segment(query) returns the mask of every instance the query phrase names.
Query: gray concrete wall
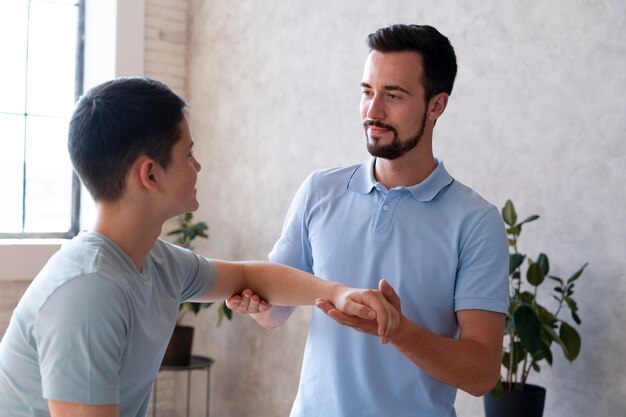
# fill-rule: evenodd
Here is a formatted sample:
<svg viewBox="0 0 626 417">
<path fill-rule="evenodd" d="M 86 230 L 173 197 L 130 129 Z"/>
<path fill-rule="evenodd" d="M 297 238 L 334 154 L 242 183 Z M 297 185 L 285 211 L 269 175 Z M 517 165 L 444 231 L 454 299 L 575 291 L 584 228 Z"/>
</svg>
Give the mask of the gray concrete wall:
<svg viewBox="0 0 626 417">
<path fill-rule="evenodd" d="M 626 46 L 626 3 L 618 0 L 594 1 L 570 0 L 493 2 L 320 0 L 316 1 L 191 1 L 187 87 L 198 157 L 203 163 L 199 188 L 201 207 L 198 216 L 210 224 L 210 239 L 196 248 L 208 256 L 229 259 L 264 259 L 278 237 L 286 210 L 299 184 L 312 169 L 355 163 L 367 157 L 358 109 L 360 76 L 367 51 L 363 40 L 372 30 L 395 22 L 433 24 L 449 37 L 456 49 L 460 67 L 457 82 L 447 110 L 435 130 L 435 150 L 454 176 L 500 207 L 511 197 L 522 214 L 541 214 L 541 221 L 525 229 L 521 249 L 534 256 L 542 250 L 551 257 L 553 274 L 567 275 L 589 260 L 590 266 L 577 287 L 583 346 L 579 360 L 569 365 L 557 351 L 554 366 L 533 377 L 533 381 L 549 387 L 545 415 L 553 417 L 626 415 L 626 378 L 626 337 L 621 319 L 625 314 L 626 193 L 623 183 L 626 164 Z M 267 332 L 241 317 L 216 329 L 214 310 L 200 313 L 195 351 L 216 358 L 212 381 L 212 414 L 218 416 L 286 416 L 296 391 L 309 311 L 303 308 L 283 329 Z M 456 404 L 459 417 L 482 416 L 482 400 L 460 393 Z"/>
</svg>

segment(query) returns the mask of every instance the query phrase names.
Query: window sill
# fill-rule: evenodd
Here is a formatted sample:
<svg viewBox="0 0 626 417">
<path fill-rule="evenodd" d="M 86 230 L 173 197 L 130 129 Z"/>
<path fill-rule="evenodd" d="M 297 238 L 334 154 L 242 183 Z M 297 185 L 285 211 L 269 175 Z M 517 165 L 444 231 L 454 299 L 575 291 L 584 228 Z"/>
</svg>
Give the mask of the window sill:
<svg viewBox="0 0 626 417">
<path fill-rule="evenodd" d="M 0 264 L 3 268 L 0 272 L 0 281 L 31 281 L 39 272 L 54 253 L 58 251 L 65 240 L 59 239 L 4 239 L 0 241 Z"/>
</svg>

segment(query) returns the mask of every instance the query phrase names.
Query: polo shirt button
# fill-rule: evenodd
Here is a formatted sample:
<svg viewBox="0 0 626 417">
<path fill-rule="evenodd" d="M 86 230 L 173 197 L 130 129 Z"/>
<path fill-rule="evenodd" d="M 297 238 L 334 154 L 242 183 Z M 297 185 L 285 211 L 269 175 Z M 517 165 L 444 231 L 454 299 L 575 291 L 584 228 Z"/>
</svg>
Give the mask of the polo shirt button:
<svg viewBox="0 0 626 417">
<path fill-rule="evenodd" d="M 383 208 L 383 209 L 386 213 L 389 209 L 389 206 L 388 205 L 384 205 Z"/>
</svg>

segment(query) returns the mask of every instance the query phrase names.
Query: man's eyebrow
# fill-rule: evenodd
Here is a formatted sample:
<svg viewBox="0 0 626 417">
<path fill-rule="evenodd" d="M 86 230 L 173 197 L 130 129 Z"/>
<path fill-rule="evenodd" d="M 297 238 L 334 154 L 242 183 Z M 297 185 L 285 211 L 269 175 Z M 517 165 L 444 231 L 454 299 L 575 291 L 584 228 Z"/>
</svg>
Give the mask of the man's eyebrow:
<svg viewBox="0 0 626 417">
<path fill-rule="evenodd" d="M 398 85 L 385 85 L 384 88 L 387 91 L 400 91 L 408 95 L 412 95 L 412 93 Z M 360 85 L 364 88 L 372 88 L 370 85 L 364 82 L 361 82 Z"/>
</svg>

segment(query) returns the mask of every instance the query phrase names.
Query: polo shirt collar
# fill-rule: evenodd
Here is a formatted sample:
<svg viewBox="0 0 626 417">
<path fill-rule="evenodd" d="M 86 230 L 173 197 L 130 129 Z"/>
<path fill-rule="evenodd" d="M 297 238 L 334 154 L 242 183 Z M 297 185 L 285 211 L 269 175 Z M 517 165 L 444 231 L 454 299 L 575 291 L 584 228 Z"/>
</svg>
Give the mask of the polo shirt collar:
<svg viewBox="0 0 626 417">
<path fill-rule="evenodd" d="M 446 170 L 442 161 L 436 158 L 437 166 L 433 172 L 423 181 L 413 186 L 399 188 L 405 188 L 418 201 L 425 202 L 433 200 L 439 192 L 448 185 L 453 182 L 453 178 Z M 376 158 L 372 157 L 368 163 L 364 163 L 358 166 L 349 180 L 347 189 L 363 194 L 368 194 L 379 184 L 374 177 L 374 165 Z"/>
</svg>

